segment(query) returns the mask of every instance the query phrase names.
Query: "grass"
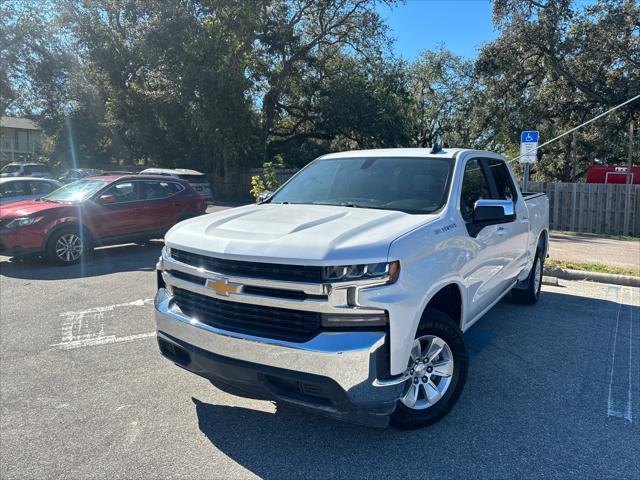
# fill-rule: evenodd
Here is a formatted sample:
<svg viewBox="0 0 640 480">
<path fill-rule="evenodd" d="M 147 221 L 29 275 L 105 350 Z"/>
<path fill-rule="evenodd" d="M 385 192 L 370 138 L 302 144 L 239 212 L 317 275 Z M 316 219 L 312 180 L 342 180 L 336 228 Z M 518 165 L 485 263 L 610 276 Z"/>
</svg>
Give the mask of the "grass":
<svg viewBox="0 0 640 480">
<path fill-rule="evenodd" d="M 563 261 L 548 259 L 545 262 L 545 267 L 554 268 L 578 270 L 610 274 L 625 275 L 629 276 L 640 277 L 640 271 L 632 269 L 612 266 L 596 263 L 587 263 Z"/>
</svg>

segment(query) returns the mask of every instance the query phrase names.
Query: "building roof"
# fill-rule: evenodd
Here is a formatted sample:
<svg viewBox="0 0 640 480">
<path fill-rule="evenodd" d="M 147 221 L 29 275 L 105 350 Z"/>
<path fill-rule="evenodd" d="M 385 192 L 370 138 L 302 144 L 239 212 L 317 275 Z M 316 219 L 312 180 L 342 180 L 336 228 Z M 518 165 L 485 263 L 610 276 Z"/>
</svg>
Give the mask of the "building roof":
<svg viewBox="0 0 640 480">
<path fill-rule="evenodd" d="M 31 120 L 26 118 L 22 118 L 2 116 L 0 120 L 0 127 L 10 128 L 30 130 L 40 130 L 40 128 L 35 122 Z"/>
</svg>

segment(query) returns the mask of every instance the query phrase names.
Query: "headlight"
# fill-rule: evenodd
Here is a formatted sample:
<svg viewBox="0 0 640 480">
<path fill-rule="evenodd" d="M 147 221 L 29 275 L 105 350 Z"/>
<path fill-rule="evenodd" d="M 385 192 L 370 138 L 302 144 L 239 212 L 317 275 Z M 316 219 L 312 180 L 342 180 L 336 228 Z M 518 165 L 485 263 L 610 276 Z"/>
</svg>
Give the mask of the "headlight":
<svg viewBox="0 0 640 480">
<path fill-rule="evenodd" d="M 44 217 L 19 217 L 21 218 L 16 218 L 10 221 L 6 226 L 6 228 L 17 228 L 29 226 L 41 220 Z"/>
<path fill-rule="evenodd" d="M 387 283 L 392 283 L 397 280 L 400 270 L 400 265 L 398 261 L 387 263 L 378 263 L 343 266 L 332 266 L 323 268 L 323 279 L 327 281 L 336 282 L 345 282 L 357 280 L 364 280 L 387 279 Z"/>
</svg>

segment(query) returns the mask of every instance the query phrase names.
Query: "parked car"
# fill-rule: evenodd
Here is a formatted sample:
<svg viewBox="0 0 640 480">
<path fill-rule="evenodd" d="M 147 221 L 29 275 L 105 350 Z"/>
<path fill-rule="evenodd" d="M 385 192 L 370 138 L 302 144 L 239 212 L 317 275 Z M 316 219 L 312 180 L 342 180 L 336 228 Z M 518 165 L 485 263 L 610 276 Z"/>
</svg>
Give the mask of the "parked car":
<svg viewBox="0 0 640 480">
<path fill-rule="evenodd" d="M 49 178 L 53 178 L 51 167 L 42 163 L 34 162 L 15 162 L 5 165 L 0 171 L 0 177 L 26 177 Z"/>
<path fill-rule="evenodd" d="M 180 223 L 168 232 L 158 267 L 158 291 L 155 298 L 157 334 L 161 354 L 186 369 L 237 395 L 276 399 L 346 420 L 382 426 L 392 423 L 401 428 L 418 428 L 439 420 L 455 405 L 464 387 L 468 370 L 468 352 L 463 333 L 509 292 L 518 303 L 533 304 L 539 299 L 544 259 L 548 249 L 548 198 L 543 194 L 522 195 L 503 157 L 491 152 L 457 149 L 393 149 L 348 152 L 326 155 L 304 168 L 265 202 L 207 215 Z"/>
<path fill-rule="evenodd" d="M 177 222 L 202 214 L 206 208 L 204 197 L 196 193 L 185 180 L 136 175 L 123 177 L 109 176 L 90 177 L 68 184 L 37 200 L 17 202 L 2 208 L 0 212 L 0 254 L 18 256 L 33 254 L 43 254 L 51 263 L 70 264 L 78 262 L 88 250 L 97 245 L 101 245 L 161 238 L 167 230 Z"/>
<path fill-rule="evenodd" d="M 18 201 L 29 200 L 33 200 L 41 197 L 61 187 L 63 184 L 56 180 L 27 177 L 4 177 L 0 179 L 0 207 Z"/>
<path fill-rule="evenodd" d="M 202 173 L 194 170 L 186 169 L 149 168 L 140 172 L 140 174 L 147 175 L 156 175 L 169 176 L 188 181 L 194 189 L 197 192 L 205 196 L 206 201 L 213 201 L 212 191 L 211 186 L 206 176 Z"/>
<path fill-rule="evenodd" d="M 82 168 L 78 169 L 72 169 L 66 170 L 63 174 L 58 177 L 58 180 L 64 183 L 69 183 L 86 177 L 103 175 L 105 173 L 103 170 L 95 169 L 85 169 Z"/>
</svg>

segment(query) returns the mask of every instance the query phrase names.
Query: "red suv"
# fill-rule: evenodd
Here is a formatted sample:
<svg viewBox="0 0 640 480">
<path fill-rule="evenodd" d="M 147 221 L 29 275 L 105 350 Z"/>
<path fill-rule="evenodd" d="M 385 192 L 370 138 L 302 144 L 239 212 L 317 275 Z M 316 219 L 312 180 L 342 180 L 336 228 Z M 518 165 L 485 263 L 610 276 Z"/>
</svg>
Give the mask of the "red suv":
<svg viewBox="0 0 640 480">
<path fill-rule="evenodd" d="M 171 226 L 182 220 L 202 214 L 206 209 L 205 199 L 191 188 L 188 182 L 166 177 L 134 175 L 130 176 L 104 176 L 90 177 L 64 186 L 37 200 L 18 202 L 0 208 L 0 254 L 18 256 L 33 254 L 44 254 L 49 261 L 59 264 L 70 264 L 78 262 L 86 251 L 97 245 L 120 243 L 127 241 L 139 241 L 162 237 Z"/>
</svg>

